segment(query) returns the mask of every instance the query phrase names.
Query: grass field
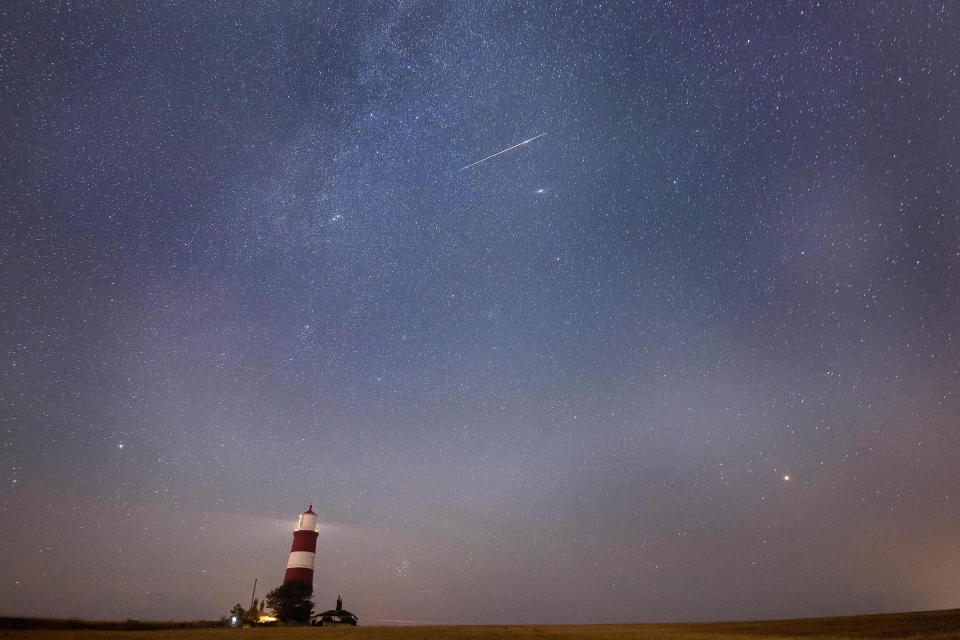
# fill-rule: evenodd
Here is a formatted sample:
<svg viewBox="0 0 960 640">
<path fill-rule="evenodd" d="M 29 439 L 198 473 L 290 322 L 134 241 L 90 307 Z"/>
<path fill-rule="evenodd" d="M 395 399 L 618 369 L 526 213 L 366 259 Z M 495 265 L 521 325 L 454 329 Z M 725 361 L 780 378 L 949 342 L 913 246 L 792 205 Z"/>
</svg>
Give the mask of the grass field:
<svg viewBox="0 0 960 640">
<path fill-rule="evenodd" d="M 691 640 L 790 639 L 813 640 L 864 639 L 960 640 L 960 610 L 846 617 L 744 622 L 668 624 L 556 625 L 388 627 L 306 627 L 235 629 L 223 628 L 161 629 L 142 631 L 91 629 L 0 629 L 0 638 L 16 640 L 155 640 L 170 638 L 176 640 L 336 640 L 349 638 L 355 640 L 471 640 L 478 639 L 511 640 L 571 640 L 580 638 L 602 640 L 638 639 L 661 640 Z"/>
</svg>

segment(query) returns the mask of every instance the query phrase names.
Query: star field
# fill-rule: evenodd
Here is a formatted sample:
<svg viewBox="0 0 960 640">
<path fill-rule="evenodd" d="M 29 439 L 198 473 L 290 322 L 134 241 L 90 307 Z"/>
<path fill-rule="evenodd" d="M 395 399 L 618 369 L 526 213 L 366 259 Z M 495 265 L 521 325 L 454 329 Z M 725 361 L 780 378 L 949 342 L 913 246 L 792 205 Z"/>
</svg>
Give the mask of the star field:
<svg viewBox="0 0 960 640">
<path fill-rule="evenodd" d="M 459 623 L 568 623 L 711 620 L 851 614 L 958 607 L 960 400 L 960 17 L 949 3 L 675 2 L 91 3 L 36 1 L 0 6 L 0 203 L 0 614 L 121 619 L 215 619 L 248 598 L 255 577 L 260 596 L 281 582 L 296 517 L 312 502 L 321 519 L 314 597 L 322 611 L 340 594 L 365 625 L 400 620 Z"/>
</svg>

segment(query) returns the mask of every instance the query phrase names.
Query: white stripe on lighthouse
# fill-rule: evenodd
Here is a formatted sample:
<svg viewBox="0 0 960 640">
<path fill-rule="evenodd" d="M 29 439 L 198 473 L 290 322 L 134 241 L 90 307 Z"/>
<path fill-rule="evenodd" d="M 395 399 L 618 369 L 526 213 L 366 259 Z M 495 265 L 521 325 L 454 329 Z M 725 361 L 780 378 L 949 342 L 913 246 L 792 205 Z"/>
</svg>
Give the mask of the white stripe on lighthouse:
<svg viewBox="0 0 960 640">
<path fill-rule="evenodd" d="M 287 568 L 300 568 L 313 569 L 314 565 L 315 553 L 303 551 L 294 551 L 290 553 Z"/>
</svg>

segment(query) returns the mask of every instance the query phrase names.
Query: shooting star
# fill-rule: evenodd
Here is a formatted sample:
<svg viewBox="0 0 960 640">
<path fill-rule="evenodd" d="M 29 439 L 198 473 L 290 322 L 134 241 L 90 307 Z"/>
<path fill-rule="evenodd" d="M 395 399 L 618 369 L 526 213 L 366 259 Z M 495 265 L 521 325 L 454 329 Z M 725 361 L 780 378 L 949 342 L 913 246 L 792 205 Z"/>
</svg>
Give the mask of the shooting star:
<svg viewBox="0 0 960 640">
<path fill-rule="evenodd" d="M 465 166 L 460 169 L 461 172 L 483 162 L 490 159 L 507 152 L 520 146 L 524 145 L 544 136 L 548 133 L 545 132 L 507 148 Z"/>
</svg>

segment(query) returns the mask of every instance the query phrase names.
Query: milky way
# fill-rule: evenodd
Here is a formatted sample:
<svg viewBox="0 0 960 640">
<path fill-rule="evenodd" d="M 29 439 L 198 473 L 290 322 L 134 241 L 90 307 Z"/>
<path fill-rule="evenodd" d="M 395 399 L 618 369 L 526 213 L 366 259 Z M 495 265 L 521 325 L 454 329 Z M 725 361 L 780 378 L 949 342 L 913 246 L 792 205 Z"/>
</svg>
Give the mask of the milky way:
<svg viewBox="0 0 960 640">
<path fill-rule="evenodd" d="M 0 8 L 0 211 L 0 614 L 123 619 L 211 619 L 281 582 L 297 515 L 312 503 L 322 519 L 314 591 L 321 611 L 339 595 L 365 625 L 401 620 L 465 623 L 670 621 L 844 614 L 959 607 L 960 341 L 960 44 L 960 17 L 950 3 L 687 2 L 437 3 L 89 3 L 7 1 Z M 550 135 L 463 172 L 456 169 L 540 131 Z"/>
</svg>

